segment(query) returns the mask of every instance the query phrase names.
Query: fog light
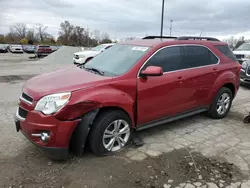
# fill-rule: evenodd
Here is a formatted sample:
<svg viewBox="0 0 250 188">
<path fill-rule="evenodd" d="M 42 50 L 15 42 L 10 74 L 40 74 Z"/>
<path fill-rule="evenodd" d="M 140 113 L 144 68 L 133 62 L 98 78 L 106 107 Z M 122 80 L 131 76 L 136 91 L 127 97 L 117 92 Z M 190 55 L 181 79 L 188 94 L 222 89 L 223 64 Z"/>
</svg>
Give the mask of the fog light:
<svg viewBox="0 0 250 188">
<path fill-rule="evenodd" d="M 50 138 L 50 134 L 47 132 L 42 132 L 38 134 L 30 134 L 34 137 L 40 137 L 41 141 L 46 142 L 48 142 Z"/>
<path fill-rule="evenodd" d="M 50 137 L 49 133 L 45 132 L 42 132 L 41 135 L 41 137 L 40 137 L 43 142 L 48 142 L 50 138 Z"/>
</svg>

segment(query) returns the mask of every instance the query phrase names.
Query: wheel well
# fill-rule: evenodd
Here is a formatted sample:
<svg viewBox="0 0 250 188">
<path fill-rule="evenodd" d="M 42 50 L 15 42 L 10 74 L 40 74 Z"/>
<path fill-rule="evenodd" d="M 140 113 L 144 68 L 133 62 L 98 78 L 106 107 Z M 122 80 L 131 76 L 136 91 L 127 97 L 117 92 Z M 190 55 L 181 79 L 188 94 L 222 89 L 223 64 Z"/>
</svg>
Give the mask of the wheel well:
<svg viewBox="0 0 250 188">
<path fill-rule="evenodd" d="M 228 83 L 222 86 L 225 87 L 231 90 L 233 97 L 234 99 L 235 95 L 235 88 L 234 84 L 230 83 Z"/>
<path fill-rule="evenodd" d="M 74 153 L 79 156 L 80 156 L 84 153 L 83 152 L 86 142 L 88 142 L 88 138 L 89 132 L 91 129 L 91 127 L 87 126 L 86 127 L 86 123 L 90 125 L 91 124 L 92 124 L 97 117 L 102 113 L 108 111 L 121 111 L 127 115 L 130 119 L 132 123 L 132 120 L 128 113 L 123 109 L 118 107 L 102 107 L 102 108 L 91 111 L 84 115 L 83 114 L 82 120 L 76 127 L 73 132 L 70 139 L 69 145 L 69 149 Z"/>
<path fill-rule="evenodd" d="M 87 62 L 94 57 L 90 57 L 88 58 L 87 58 L 85 62 Z"/>
<path fill-rule="evenodd" d="M 98 113 L 97 116 L 103 112 L 106 111 L 121 111 L 125 113 L 130 119 L 132 122 L 132 120 L 129 114 L 123 109 L 119 107 L 104 107 L 100 108 Z"/>
</svg>

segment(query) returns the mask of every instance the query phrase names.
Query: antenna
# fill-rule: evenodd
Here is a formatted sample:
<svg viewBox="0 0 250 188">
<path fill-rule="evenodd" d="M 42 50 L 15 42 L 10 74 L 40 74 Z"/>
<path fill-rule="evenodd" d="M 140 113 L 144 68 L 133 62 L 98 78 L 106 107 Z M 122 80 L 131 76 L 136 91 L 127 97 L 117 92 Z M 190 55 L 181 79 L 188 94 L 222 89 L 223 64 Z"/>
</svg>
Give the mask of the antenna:
<svg viewBox="0 0 250 188">
<path fill-rule="evenodd" d="M 203 28 L 200 34 L 200 38 L 201 37 L 204 31 L 204 28 Z"/>
</svg>

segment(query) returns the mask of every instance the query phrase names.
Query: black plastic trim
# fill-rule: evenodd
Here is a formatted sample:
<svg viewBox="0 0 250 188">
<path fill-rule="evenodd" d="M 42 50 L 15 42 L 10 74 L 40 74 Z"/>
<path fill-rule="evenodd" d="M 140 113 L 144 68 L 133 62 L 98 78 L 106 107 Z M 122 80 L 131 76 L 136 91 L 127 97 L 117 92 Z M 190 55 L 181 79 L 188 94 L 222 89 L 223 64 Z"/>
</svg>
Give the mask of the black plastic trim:
<svg viewBox="0 0 250 188">
<path fill-rule="evenodd" d="M 138 131 L 153 127 L 163 124 L 178 120 L 183 118 L 187 117 L 204 112 L 208 110 L 208 107 L 203 107 L 205 108 L 200 108 L 192 110 L 189 111 L 184 113 L 178 114 L 175 116 L 166 117 L 161 119 L 157 120 L 144 124 L 137 126 L 136 130 Z"/>
</svg>

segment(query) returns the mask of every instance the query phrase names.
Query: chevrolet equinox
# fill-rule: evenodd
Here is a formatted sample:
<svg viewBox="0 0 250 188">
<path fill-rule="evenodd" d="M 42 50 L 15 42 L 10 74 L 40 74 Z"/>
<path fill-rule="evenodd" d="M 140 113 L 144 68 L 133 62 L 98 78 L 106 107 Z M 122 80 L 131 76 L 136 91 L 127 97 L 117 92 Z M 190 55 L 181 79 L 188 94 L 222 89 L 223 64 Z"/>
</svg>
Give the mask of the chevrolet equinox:
<svg viewBox="0 0 250 188">
<path fill-rule="evenodd" d="M 165 37 L 149 36 L 142 39 L 122 42 L 101 53 L 87 63 L 69 68 L 65 68 L 54 72 L 36 76 L 27 81 L 24 85 L 20 96 L 18 109 L 15 115 L 15 122 L 16 130 L 20 131 L 49 157 L 60 160 L 67 159 L 69 148 L 78 155 L 82 155 L 86 144 L 97 155 L 111 154 L 120 151 L 131 142 L 132 137 L 136 136 L 133 132 L 162 124 L 199 113 L 205 113 L 212 118 L 217 119 L 223 118 L 228 114 L 233 100 L 239 88 L 241 66 L 226 43 L 220 42 L 217 38 L 205 37 Z"/>
</svg>

